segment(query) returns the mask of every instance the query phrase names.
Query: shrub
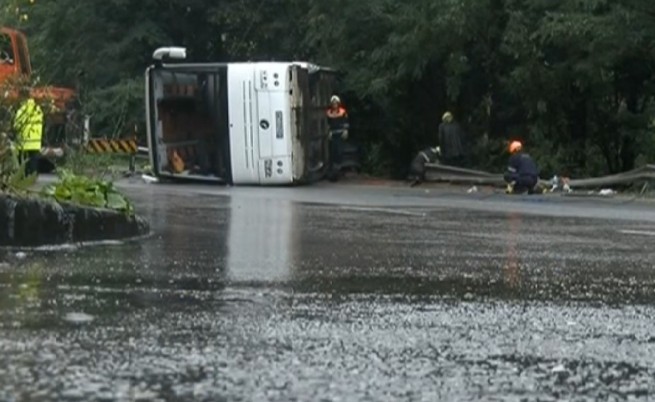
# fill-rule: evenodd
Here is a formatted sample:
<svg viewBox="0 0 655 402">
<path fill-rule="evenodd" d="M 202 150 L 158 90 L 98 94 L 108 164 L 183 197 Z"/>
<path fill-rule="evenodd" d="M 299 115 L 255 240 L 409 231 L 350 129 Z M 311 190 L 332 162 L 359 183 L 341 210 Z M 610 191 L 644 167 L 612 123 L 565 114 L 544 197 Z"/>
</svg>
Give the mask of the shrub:
<svg viewBox="0 0 655 402">
<path fill-rule="evenodd" d="M 40 194 L 54 199 L 59 202 L 68 202 L 98 208 L 105 208 L 123 212 L 129 215 L 134 215 L 134 208 L 130 201 L 121 193 L 115 189 L 112 182 L 99 179 L 95 179 L 80 175 L 77 175 L 64 169 L 59 172 L 59 181 L 43 188 Z"/>
</svg>

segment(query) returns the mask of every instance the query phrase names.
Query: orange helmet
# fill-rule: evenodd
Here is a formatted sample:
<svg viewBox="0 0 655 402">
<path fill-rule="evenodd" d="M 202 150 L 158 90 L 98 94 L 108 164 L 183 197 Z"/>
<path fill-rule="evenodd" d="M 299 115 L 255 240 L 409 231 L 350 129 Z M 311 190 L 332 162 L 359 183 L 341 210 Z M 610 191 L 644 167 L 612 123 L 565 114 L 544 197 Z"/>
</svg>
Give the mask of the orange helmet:
<svg viewBox="0 0 655 402">
<path fill-rule="evenodd" d="M 512 141 L 509 145 L 509 152 L 513 154 L 521 150 L 522 148 L 522 143 L 519 141 Z"/>
</svg>

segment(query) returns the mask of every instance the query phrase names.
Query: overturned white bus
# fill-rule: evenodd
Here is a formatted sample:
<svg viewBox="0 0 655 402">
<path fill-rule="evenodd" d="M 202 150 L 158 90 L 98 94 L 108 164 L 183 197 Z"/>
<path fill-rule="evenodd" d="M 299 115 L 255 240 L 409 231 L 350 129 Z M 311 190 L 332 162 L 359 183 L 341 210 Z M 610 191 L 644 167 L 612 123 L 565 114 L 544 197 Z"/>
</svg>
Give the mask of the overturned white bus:
<svg viewBox="0 0 655 402">
<path fill-rule="evenodd" d="M 163 178 L 211 181 L 239 185 L 279 185 L 305 183 L 322 179 L 328 164 L 328 129 L 324 112 L 329 103 L 335 78 L 335 71 L 304 62 L 255 62 L 233 63 L 162 63 L 163 58 L 182 59 L 187 56 L 184 48 L 160 48 L 152 56 L 158 61 L 146 70 L 146 112 L 148 145 L 153 175 Z"/>
</svg>

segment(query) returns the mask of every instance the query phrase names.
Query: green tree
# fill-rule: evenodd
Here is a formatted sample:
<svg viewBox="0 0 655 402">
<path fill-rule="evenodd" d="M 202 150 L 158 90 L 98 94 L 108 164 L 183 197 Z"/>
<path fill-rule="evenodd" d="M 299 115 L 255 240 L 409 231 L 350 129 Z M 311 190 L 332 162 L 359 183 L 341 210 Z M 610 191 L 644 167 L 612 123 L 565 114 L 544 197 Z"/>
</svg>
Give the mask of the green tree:
<svg viewBox="0 0 655 402">
<path fill-rule="evenodd" d="M 309 2 L 305 0 L 222 0 L 210 9 L 210 20 L 220 34 L 216 39 L 222 42 L 224 51 L 221 55 L 223 60 L 234 60 L 238 61 L 251 60 L 282 61 L 308 59 L 313 55 L 313 50 L 307 43 L 306 39 L 308 26 L 307 14 L 309 10 Z"/>
<path fill-rule="evenodd" d="M 33 62 L 36 70 L 45 81 L 76 87 L 79 91 L 86 112 L 92 116 L 94 128 L 106 135 L 122 134 L 135 122 L 143 122 L 143 76 L 145 69 L 150 63 L 152 51 L 159 46 L 168 45 L 186 46 L 194 59 L 205 60 L 220 52 L 220 41 L 215 41 L 214 26 L 208 22 L 206 10 L 215 3 L 207 0 L 194 0 L 163 2 L 152 0 L 90 0 L 82 2 L 70 0 L 48 1 L 37 1 L 29 8 L 29 19 L 21 25 L 29 37 Z"/>
<path fill-rule="evenodd" d="M 374 157 L 373 164 L 401 173 L 417 149 L 436 143 L 436 133 L 441 114 L 450 109 L 466 128 L 477 166 L 495 170 L 505 163 L 504 145 L 509 139 L 523 139 L 547 173 L 579 175 L 622 171 L 655 157 L 655 140 L 652 129 L 655 55 L 655 4 L 646 0 L 409 0 L 320 1 L 316 0 L 185 0 L 181 1 L 129 0 L 48 1 L 9 0 L 0 12 L 1 20 L 26 30 L 30 38 L 34 65 L 45 81 L 74 86 L 79 88 L 86 111 L 93 115 L 94 127 L 103 134 L 122 133 L 132 121 L 143 122 L 143 73 L 155 48 L 164 45 L 187 46 L 190 60 L 204 61 L 305 59 L 336 67 L 344 74 L 340 92 L 351 110 L 353 138 L 363 142 Z"/>
<path fill-rule="evenodd" d="M 442 113 L 451 109 L 468 130 L 475 143 L 498 131 L 494 124 L 495 112 L 494 99 L 497 95 L 497 72 L 503 68 L 498 52 L 507 18 L 503 2 L 496 0 L 418 0 L 409 2 L 387 1 L 340 2 L 313 2 L 310 36 L 319 52 L 318 57 L 326 63 L 339 66 L 346 74 L 346 86 L 365 99 L 367 104 L 376 104 L 363 127 L 370 128 L 368 141 L 383 143 L 387 155 L 397 155 L 394 170 L 401 171 L 416 149 L 435 144 L 437 129 Z M 333 8 L 340 9 L 341 13 L 334 13 Z"/>
<path fill-rule="evenodd" d="M 528 134 L 544 154 L 556 155 L 551 160 L 553 168 L 566 166 L 575 173 L 592 170 L 597 161 L 596 154 L 603 155 L 604 169 L 593 173 L 614 172 L 633 168 L 642 141 L 647 135 L 653 89 L 653 52 L 647 50 L 653 41 L 652 30 L 643 28 L 643 15 L 616 2 L 600 1 L 578 2 L 574 3 L 562 1 L 546 3 L 533 2 L 514 11 L 506 39 L 506 50 L 514 53 L 517 62 L 503 84 L 512 90 L 522 105 L 524 120 L 529 126 Z"/>
<path fill-rule="evenodd" d="M 347 73 L 347 86 L 370 103 L 378 104 L 383 116 L 370 116 L 371 122 L 385 120 L 386 131 L 372 123 L 371 141 L 382 141 L 389 155 L 401 155 L 404 163 L 417 148 L 433 142 L 440 112 L 450 108 L 463 122 L 480 148 L 477 165 L 487 167 L 500 166 L 504 141 L 514 138 L 524 139 L 549 173 L 564 171 L 573 174 L 615 172 L 632 168 L 645 141 L 653 138 L 647 131 L 651 116 L 653 41 L 653 6 L 644 1 L 633 0 L 626 2 L 595 1 L 453 0 L 399 2 L 388 0 L 353 2 L 313 2 L 310 32 L 320 59 L 339 66 Z"/>
</svg>

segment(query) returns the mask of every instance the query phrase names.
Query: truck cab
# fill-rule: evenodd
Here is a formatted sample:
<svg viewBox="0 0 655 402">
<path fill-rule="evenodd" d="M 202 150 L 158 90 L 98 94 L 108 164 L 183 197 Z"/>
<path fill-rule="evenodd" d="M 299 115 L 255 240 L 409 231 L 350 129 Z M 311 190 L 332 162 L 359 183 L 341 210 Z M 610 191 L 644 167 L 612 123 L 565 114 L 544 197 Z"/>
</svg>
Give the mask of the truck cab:
<svg viewBox="0 0 655 402">
<path fill-rule="evenodd" d="M 32 76 L 32 67 L 26 37 L 22 32 L 8 27 L 0 27 L 0 85 L 25 82 L 28 82 Z M 69 107 L 76 96 L 75 90 L 68 88 L 49 86 L 32 88 L 32 95 L 35 99 L 44 101 L 51 100 L 56 108 L 62 111 Z M 15 91 L 11 90 L 10 94 L 15 95 Z"/>
<path fill-rule="evenodd" d="M 33 74 L 26 37 L 21 31 L 6 27 L 0 27 L 0 87 L 7 92 L 9 99 L 18 99 L 18 86 L 25 84 L 29 84 Z M 44 137 L 44 146 L 64 146 L 70 111 L 75 108 L 77 97 L 75 89 L 51 86 L 32 87 L 31 95 L 35 100 L 43 104 L 47 103 L 51 105 L 46 114 L 46 133 Z"/>
<path fill-rule="evenodd" d="M 0 84 L 10 78 L 20 76 L 27 78 L 31 76 L 31 65 L 27 46 L 25 36 L 18 31 L 4 27 L 0 27 Z"/>
</svg>

